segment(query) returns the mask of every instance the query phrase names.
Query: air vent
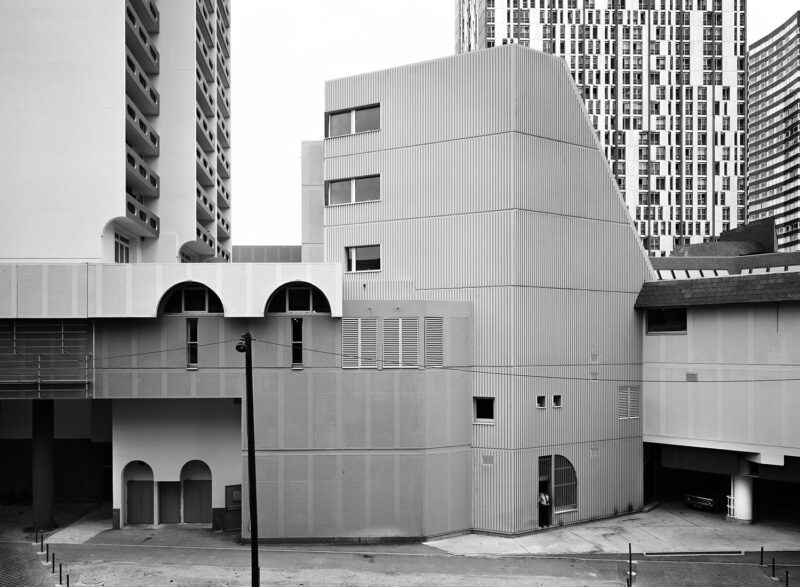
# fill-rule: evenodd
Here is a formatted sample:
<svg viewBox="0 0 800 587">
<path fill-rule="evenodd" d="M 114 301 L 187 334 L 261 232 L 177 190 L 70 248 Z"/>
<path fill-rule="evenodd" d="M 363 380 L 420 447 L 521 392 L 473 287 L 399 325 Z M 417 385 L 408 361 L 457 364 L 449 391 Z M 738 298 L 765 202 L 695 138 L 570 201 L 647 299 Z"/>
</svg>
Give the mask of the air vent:
<svg viewBox="0 0 800 587">
<path fill-rule="evenodd" d="M 492 455 L 483 455 L 481 459 L 481 464 L 484 465 L 489 466 L 493 466 L 494 464 L 494 456 Z"/>
<path fill-rule="evenodd" d="M 687 372 L 686 375 L 686 381 L 689 382 L 698 382 L 698 375 L 697 373 L 693 373 Z"/>
</svg>

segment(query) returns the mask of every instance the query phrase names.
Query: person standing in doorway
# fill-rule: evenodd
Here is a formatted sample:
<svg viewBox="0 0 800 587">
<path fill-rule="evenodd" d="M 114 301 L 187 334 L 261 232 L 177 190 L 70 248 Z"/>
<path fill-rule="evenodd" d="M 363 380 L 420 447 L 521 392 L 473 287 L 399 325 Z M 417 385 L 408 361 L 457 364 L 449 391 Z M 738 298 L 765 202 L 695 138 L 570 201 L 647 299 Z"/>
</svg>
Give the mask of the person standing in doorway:
<svg viewBox="0 0 800 587">
<path fill-rule="evenodd" d="M 550 518 L 550 496 L 545 490 L 539 493 L 539 527 L 548 527 L 551 525 Z"/>
</svg>

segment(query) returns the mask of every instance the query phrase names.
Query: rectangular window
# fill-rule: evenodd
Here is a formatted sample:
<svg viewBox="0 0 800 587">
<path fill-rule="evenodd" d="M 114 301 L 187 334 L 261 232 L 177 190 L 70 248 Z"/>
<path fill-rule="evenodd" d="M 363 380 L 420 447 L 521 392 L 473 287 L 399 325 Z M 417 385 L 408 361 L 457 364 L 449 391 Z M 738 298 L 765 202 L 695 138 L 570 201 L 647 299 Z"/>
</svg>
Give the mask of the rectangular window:
<svg viewBox="0 0 800 587">
<path fill-rule="evenodd" d="M 562 406 L 562 395 L 558 394 L 553 396 L 553 407 L 556 408 L 561 408 Z"/>
<path fill-rule="evenodd" d="M 188 318 L 186 324 L 186 339 L 187 361 L 187 368 L 198 368 L 198 318 Z"/>
<path fill-rule="evenodd" d="M 130 263 L 130 243 L 129 239 L 115 232 L 115 263 Z"/>
<path fill-rule="evenodd" d="M 342 368 L 377 368 L 377 318 L 342 318 Z"/>
<path fill-rule="evenodd" d="M 681 332 L 685 333 L 687 329 L 687 312 L 686 308 L 652 308 L 647 310 L 647 333 Z"/>
<path fill-rule="evenodd" d="M 542 409 L 546 408 L 546 396 L 537 396 L 536 402 L 537 406 L 537 409 Z"/>
<path fill-rule="evenodd" d="M 425 317 L 424 322 L 424 358 L 426 367 L 443 367 L 443 317 Z"/>
<path fill-rule="evenodd" d="M 618 419 L 634 419 L 639 418 L 640 412 L 640 388 L 637 386 L 620 386 L 618 389 Z"/>
<path fill-rule="evenodd" d="M 418 318 L 383 318 L 383 368 L 406 368 L 418 366 Z"/>
<path fill-rule="evenodd" d="M 291 329 L 292 369 L 298 369 L 303 367 L 303 322 L 302 318 L 291 318 Z"/>
<path fill-rule="evenodd" d="M 373 175 L 362 177 L 327 181 L 326 200 L 326 205 L 330 206 L 380 200 L 380 175 Z"/>
<path fill-rule="evenodd" d="M 369 106 L 327 113 L 326 128 L 326 138 L 330 138 L 371 131 L 380 130 L 380 105 Z"/>
<path fill-rule="evenodd" d="M 494 398 L 478 397 L 473 397 L 474 415 L 474 421 L 478 423 L 483 423 L 494 422 Z"/>
<path fill-rule="evenodd" d="M 371 246 L 346 247 L 346 263 L 347 261 L 346 272 L 372 271 L 376 271 L 381 269 L 380 245 L 369 245 Z"/>
</svg>

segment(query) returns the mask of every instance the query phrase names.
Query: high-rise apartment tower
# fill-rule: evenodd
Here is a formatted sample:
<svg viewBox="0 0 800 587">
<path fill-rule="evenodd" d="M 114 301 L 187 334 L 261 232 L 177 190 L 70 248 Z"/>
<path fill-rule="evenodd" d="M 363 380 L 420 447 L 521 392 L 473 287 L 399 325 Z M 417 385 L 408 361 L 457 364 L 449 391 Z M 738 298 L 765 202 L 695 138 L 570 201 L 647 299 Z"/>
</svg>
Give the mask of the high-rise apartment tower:
<svg viewBox="0 0 800 587">
<path fill-rule="evenodd" d="M 800 13 L 799 11 L 777 29 L 751 46 L 748 56 L 749 91 L 748 114 L 748 205 L 747 210 L 748 222 L 774 216 L 778 249 L 782 251 L 800 250 L 800 142 Z"/>
<path fill-rule="evenodd" d="M 597 131 L 642 241 L 651 254 L 665 255 L 678 244 L 701 242 L 744 222 L 745 63 L 746 55 L 745 0 L 456 0 L 457 25 L 456 50 L 460 53 L 512 43 L 524 45 L 563 57 L 584 99 L 587 113 Z"/>
<path fill-rule="evenodd" d="M 4 231 L 0 258 L 13 261 L 123 262 L 230 261 L 230 81 L 229 0 L 86 0 L 76 3 L 57 0 L 7 0 L 0 6 L 0 68 L 3 72 L 4 90 L 0 96 L 0 170 L 5 178 L 5 216 L 17 226 L 37 226 L 40 230 Z"/>
</svg>

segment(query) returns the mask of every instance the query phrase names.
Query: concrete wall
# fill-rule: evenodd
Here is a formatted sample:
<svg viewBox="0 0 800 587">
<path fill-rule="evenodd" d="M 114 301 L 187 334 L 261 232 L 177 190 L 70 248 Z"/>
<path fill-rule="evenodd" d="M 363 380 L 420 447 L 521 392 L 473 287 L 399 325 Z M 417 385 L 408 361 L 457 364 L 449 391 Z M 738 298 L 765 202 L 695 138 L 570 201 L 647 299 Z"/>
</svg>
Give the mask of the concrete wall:
<svg viewBox="0 0 800 587">
<path fill-rule="evenodd" d="M 643 434 L 644 441 L 755 453 L 762 463 L 782 465 L 785 456 L 800 456 L 800 432 L 796 424 L 800 416 L 800 400 L 796 392 L 796 379 L 800 378 L 800 303 L 689 308 L 686 334 L 649 334 L 644 337 Z M 687 373 L 697 374 L 697 382 L 686 382 Z"/>
<path fill-rule="evenodd" d="M 152 400 L 140 400 L 135 401 L 117 400 L 113 401 L 113 508 L 120 510 L 120 520 L 125 521 L 125 491 L 122 474 L 127 464 L 136 461 L 142 461 L 151 467 L 154 481 L 180 481 L 181 468 L 189 461 L 200 460 L 207 464 L 212 473 L 212 508 L 220 508 L 225 506 L 225 485 L 241 484 L 240 451 L 241 434 L 240 430 L 241 406 L 232 399 Z M 154 510 L 158 512 L 157 497 Z"/>
</svg>

